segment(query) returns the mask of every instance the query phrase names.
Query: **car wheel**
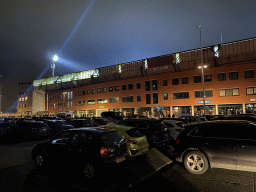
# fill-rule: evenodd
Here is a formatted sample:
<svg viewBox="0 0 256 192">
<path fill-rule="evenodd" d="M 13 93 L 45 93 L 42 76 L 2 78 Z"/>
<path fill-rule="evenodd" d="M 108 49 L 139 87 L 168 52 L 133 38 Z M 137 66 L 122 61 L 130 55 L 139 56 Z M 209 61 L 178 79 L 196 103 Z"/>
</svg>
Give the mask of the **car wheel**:
<svg viewBox="0 0 256 192">
<path fill-rule="evenodd" d="M 40 154 L 36 156 L 35 161 L 37 167 L 41 167 L 45 164 L 44 159 L 44 157 Z"/>
<path fill-rule="evenodd" d="M 86 163 L 84 167 L 84 170 L 83 171 L 86 177 L 89 178 L 89 179 L 94 177 L 95 175 L 95 169 L 94 165 L 90 163 Z"/>
<path fill-rule="evenodd" d="M 208 161 L 206 157 L 203 153 L 197 151 L 194 151 L 187 153 L 184 159 L 184 164 L 186 168 L 190 173 L 197 174 L 202 174 L 208 170 L 209 165 Z"/>
</svg>

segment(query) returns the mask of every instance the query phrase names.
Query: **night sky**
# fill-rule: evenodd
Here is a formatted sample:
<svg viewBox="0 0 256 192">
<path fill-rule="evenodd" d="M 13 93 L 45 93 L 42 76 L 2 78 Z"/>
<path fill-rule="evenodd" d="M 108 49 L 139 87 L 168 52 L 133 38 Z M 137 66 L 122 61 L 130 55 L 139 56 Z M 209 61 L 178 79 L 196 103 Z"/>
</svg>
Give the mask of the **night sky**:
<svg viewBox="0 0 256 192">
<path fill-rule="evenodd" d="M 256 37 L 256 0 L 250 0 L 124 0 L 8 0 L 1 0 L 0 5 L 0 72 L 2 85 L 2 111 L 13 111 L 17 108 L 15 102 L 18 97 L 18 83 L 49 77 L 53 73 L 50 67 L 54 54 L 58 54 L 60 59 L 56 62 L 55 75 L 59 75 L 133 61 L 193 49 L 200 48 L 200 32 L 197 26 L 202 25 L 202 47 L 221 43 L 221 33 L 223 43 Z"/>
</svg>

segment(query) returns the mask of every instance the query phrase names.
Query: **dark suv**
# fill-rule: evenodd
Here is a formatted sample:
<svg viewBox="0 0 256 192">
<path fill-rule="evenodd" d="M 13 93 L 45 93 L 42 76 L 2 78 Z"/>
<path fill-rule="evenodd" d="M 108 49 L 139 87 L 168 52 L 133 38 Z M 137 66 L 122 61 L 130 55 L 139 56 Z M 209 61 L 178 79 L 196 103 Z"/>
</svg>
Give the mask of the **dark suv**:
<svg viewBox="0 0 256 192">
<path fill-rule="evenodd" d="M 73 126 L 66 123 L 65 121 L 57 119 L 45 119 L 44 121 L 49 127 L 49 136 L 51 137 L 64 131 L 70 129 L 74 128 Z"/>
<path fill-rule="evenodd" d="M 84 172 L 84 173 L 87 178 L 92 178 L 98 170 L 100 172 L 99 166 L 108 163 L 116 164 L 122 162 L 128 158 L 129 156 L 125 140 L 123 136 L 117 131 L 112 129 L 98 128 L 81 128 L 79 129 L 71 129 L 60 134 L 56 136 L 52 139 L 46 142 L 39 144 L 35 145 L 32 151 L 32 158 L 35 162 L 38 167 L 41 167 L 45 165 L 45 163 L 55 162 L 57 164 L 64 164 L 66 168 L 75 166 Z"/>
<path fill-rule="evenodd" d="M 125 119 L 122 121 L 118 123 L 124 125 L 138 128 L 139 132 L 144 135 L 146 135 L 148 141 L 150 145 L 150 147 L 161 146 L 165 146 L 172 142 L 172 139 L 167 129 L 166 125 L 162 123 L 162 120 L 153 119 L 133 118 L 127 118 L 129 119 Z"/>
<path fill-rule="evenodd" d="M 189 125 L 181 132 L 175 141 L 174 148 L 174 154 L 176 161 L 183 163 L 188 171 L 194 174 L 201 174 L 207 171 L 208 167 L 217 168 L 222 168 L 235 170 L 250 171 L 256 172 L 256 125 L 252 122 L 240 120 L 239 121 L 231 120 L 233 121 L 223 120 L 221 121 L 212 121 Z"/>
</svg>

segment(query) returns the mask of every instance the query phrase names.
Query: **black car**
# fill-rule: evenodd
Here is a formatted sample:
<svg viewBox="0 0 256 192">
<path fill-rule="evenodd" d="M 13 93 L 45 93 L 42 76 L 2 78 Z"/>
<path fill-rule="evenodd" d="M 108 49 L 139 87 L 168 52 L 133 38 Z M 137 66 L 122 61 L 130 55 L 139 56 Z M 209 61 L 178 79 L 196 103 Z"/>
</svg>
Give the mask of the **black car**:
<svg viewBox="0 0 256 192">
<path fill-rule="evenodd" d="M 108 111 L 103 112 L 101 113 L 101 117 L 110 118 L 111 118 L 118 121 L 122 120 L 124 117 L 122 113 L 123 112 Z"/>
<path fill-rule="evenodd" d="M 7 137 L 9 132 L 14 128 L 14 124 L 10 122 L 8 122 L 0 121 L 0 137 L 1 141 L 7 141 L 5 140 L 9 138 Z"/>
<path fill-rule="evenodd" d="M 62 120 L 56 119 L 45 119 L 44 121 L 49 127 L 49 135 L 50 137 L 60 133 L 66 130 L 74 128 L 74 126 L 67 124 L 64 120 L 60 119 Z"/>
<path fill-rule="evenodd" d="M 101 166 L 108 163 L 113 164 L 120 163 L 126 160 L 129 156 L 125 140 L 123 136 L 117 131 L 112 129 L 98 128 L 81 128 L 79 129 L 71 129 L 60 134 L 48 141 L 40 144 L 35 145 L 32 151 L 32 158 L 35 162 L 38 167 L 42 167 L 45 166 L 45 163 L 51 163 L 64 164 L 66 168 L 71 167 L 76 167 L 83 171 L 87 178 L 92 178 L 97 172 L 101 170 L 100 167 Z"/>
<path fill-rule="evenodd" d="M 31 139 L 31 140 L 40 138 L 44 138 L 48 136 L 49 134 L 49 129 L 48 125 L 41 121 L 35 122 L 37 121 L 32 121 L 20 120 L 22 121 L 17 121 L 14 126 L 11 127 L 8 132 L 8 137 L 10 137 L 16 140 L 17 141 Z"/>
<path fill-rule="evenodd" d="M 155 119 L 137 118 L 128 118 L 118 123 L 124 125 L 138 128 L 139 132 L 144 135 L 146 135 L 148 141 L 150 145 L 150 147 L 162 146 L 166 146 L 172 142 L 172 138 L 169 133 L 165 124 L 162 123 L 162 120 Z"/>
<path fill-rule="evenodd" d="M 235 170 L 252 171 L 256 172 L 256 123 L 241 120 L 237 121 L 220 120 L 222 121 L 210 121 L 191 125 L 187 125 L 185 129 L 181 132 L 175 141 L 174 146 L 174 155 L 177 162 L 182 162 L 188 171 L 194 174 L 201 174 L 207 171 L 208 167 L 230 169 Z"/>
<path fill-rule="evenodd" d="M 83 118 L 81 119 L 69 119 L 68 123 L 71 125 L 75 128 L 86 127 L 96 127 L 100 125 L 99 123 L 94 122 L 89 118 Z"/>
<path fill-rule="evenodd" d="M 221 116 L 217 117 L 216 116 L 215 120 L 244 120 L 256 122 L 256 117 L 255 115 L 247 114 L 240 114 L 238 115 Z"/>
</svg>

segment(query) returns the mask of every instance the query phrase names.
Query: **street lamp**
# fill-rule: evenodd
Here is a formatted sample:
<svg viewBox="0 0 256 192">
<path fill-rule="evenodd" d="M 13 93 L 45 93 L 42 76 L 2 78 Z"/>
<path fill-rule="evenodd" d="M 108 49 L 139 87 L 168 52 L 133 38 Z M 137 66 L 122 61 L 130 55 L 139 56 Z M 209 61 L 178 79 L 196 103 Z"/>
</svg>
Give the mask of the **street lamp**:
<svg viewBox="0 0 256 192">
<path fill-rule="evenodd" d="M 54 61 L 57 61 L 58 60 L 58 56 L 56 54 L 53 58 L 53 64 L 51 65 L 52 71 L 52 76 L 54 76 L 54 72 L 55 66 Z"/>
<path fill-rule="evenodd" d="M 202 49 L 202 45 L 201 30 L 201 25 L 199 25 L 196 27 L 200 29 L 200 41 L 201 57 L 201 65 L 197 68 L 201 69 L 202 77 L 203 93 L 203 112 L 205 116 L 205 97 L 204 82 L 204 68 L 208 68 L 207 67 L 206 65 L 203 65 L 203 58 Z"/>
</svg>

